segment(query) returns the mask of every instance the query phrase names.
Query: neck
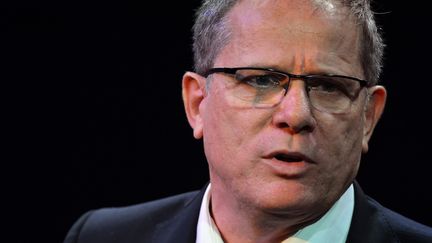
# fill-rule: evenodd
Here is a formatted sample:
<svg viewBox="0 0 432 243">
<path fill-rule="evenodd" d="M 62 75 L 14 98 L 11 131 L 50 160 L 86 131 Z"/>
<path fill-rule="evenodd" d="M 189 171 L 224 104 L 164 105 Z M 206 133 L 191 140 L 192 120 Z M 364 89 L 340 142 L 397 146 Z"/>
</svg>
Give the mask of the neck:
<svg viewBox="0 0 432 243">
<path fill-rule="evenodd" d="M 269 212 L 252 206 L 248 203 L 239 202 L 235 197 L 227 197 L 212 187 L 210 210 L 212 217 L 224 241 L 229 242 L 280 242 L 295 234 L 300 229 L 312 223 L 318 219 L 320 215 L 311 218 L 304 215 L 300 216 L 294 214 Z"/>
</svg>

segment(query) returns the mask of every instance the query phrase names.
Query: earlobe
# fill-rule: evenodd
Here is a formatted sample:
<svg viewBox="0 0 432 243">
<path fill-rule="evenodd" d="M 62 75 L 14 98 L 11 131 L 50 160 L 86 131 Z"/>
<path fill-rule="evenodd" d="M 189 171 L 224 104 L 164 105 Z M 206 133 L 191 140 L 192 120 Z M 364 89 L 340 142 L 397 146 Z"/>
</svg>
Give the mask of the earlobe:
<svg viewBox="0 0 432 243">
<path fill-rule="evenodd" d="M 368 144 L 371 137 L 374 129 L 380 118 L 384 110 L 385 105 L 386 101 L 387 95 L 386 89 L 382 86 L 377 85 L 369 88 L 369 96 L 364 113 L 365 117 L 363 132 L 362 149 L 363 153 L 366 153 L 368 150 Z"/>
<path fill-rule="evenodd" d="M 186 72 L 183 77 L 182 82 L 182 94 L 185 110 L 187 117 L 189 123 L 193 130 L 193 134 L 196 139 L 201 139 L 203 135 L 203 126 L 200 108 L 202 102 L 203 102 L 205 94 L 205 79 L 198 74 L 191 72 Z"/>
</svg>

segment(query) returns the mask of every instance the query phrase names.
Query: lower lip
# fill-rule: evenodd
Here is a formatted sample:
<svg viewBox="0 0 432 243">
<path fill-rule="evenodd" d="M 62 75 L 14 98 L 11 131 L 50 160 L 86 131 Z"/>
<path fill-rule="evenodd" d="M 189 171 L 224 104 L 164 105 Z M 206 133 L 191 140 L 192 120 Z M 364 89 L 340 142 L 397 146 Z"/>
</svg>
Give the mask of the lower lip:
<svg viewBox="0 0 432 243">
<path fill-rule="evenodd" d="M 312 165 L 309 163 L 304 161 L 292 162 L 287 162 L 279 160 L 275 158 L 271 158 L 273 159 L 265 159 L 265 163 L 271 167 L 272 171 L 272 172 L 278 175 L 283 177 L 290 178 L 300 177 L 304 175 L 310 167 Z"/>
</svg>

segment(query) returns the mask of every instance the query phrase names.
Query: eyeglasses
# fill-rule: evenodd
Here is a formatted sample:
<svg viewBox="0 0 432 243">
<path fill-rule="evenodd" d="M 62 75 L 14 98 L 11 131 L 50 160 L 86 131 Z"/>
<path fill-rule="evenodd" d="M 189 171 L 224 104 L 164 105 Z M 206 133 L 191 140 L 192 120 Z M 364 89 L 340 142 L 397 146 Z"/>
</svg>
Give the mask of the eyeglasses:
<svg viewBox="0 0 432 243">
<path fill-rule="evenodd" d="M 234 105 L 244 107 L 269 108 L 279 104 L 287 93 L 291 79 L 300 79 L 304 81 L 310 104 L 314 108 L 320 111 L 331 113 L 344 113 L 348 111 L 352 103 L 358 96 L 362 88 L 370 84 L 368 81 L 349 76 L 325 74 L 323 75 L 298 75 L 275 70 L 273 69 L 249 67 L 240 67 L 236 68 L 212 68 L 203 74 L 206 78 L 210 75 L 216 73 L 222 73 L 234 76 L 226 86 L 227 96 Z"/>
</svg>

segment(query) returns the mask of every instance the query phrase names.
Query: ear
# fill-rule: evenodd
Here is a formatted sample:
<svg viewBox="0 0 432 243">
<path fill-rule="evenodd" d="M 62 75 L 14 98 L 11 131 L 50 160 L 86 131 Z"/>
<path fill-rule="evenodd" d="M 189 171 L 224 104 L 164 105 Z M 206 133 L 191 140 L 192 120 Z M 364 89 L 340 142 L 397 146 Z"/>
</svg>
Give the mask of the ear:
<svg viewBox="0 0 432 243">
<path fill-rule="evenodd" d="M 386 89 L 382 86 L 377 85 L 372 87 L 368 89 L 368 95 L 369 95 L 364 113 L 365 117 L 365 121 L 363 129 L 362 151 L 365 153 L 368 151 L 368 143 L 372 135 L 374 129 L 383 112 L 385 106 L 387 95 Z"/>
<path fill-rule="evenodd" d="M 203 128 L 202 115 L 199 108 L 204 99 L 205 95 L 205 78 L 200 75 L 193 72 L 186 72 L 183 77 L 182 82 L 182 95 L 185 109 L 188 121 L 190 125 L 193 129 L 193 134 L 196 139 L 201 139 L 203 135 Z"/>
</svg>

